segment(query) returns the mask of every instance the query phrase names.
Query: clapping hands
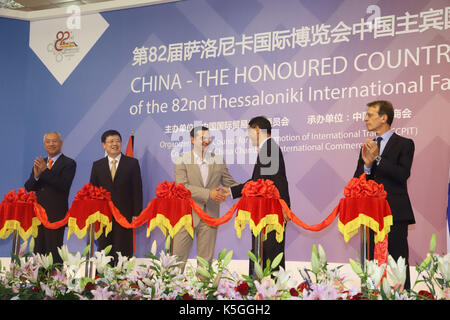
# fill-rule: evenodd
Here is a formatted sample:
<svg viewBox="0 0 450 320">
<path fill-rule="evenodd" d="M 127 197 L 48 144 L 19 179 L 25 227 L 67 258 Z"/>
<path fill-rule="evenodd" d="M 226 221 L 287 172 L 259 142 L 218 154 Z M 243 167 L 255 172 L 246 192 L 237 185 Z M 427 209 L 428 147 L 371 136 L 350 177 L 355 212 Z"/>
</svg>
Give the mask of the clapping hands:
<svg viewBox="0 0 450 320">
<path fill-rule="evenodd" d="M 376 158 L 379 154 L 379 150 L 376 142 L 371 139 L 367 139 L 362 147 L 362 158 L 364 162 L 366 167 L 371 167 Z"/>
<path fill-rule="evenodd" d="M 209 195 L 210 199 L 218 203 L 221 203 L 225 201 L 230 195 L 230 190 L 221 186 L 220 186 L 218 187 L 210 190 L 210 194 Z"/>
<path fill-rule="evenodd" d="M 38 179 L 41 174 L 47 167 L 46 161 L 41 157 L 37 157 L 34 162 L 33 169 L 34 177 Z"/>
</svg>

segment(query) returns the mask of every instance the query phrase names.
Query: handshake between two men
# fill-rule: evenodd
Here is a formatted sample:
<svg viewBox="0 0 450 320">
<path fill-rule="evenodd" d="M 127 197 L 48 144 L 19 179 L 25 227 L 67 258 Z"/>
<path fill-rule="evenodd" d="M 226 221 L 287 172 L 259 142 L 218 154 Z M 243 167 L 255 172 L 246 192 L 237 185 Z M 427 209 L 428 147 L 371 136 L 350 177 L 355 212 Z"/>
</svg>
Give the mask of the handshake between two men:
<svg viewBox="0 0 450 320">
<path fill-rule="evenodd" d="M 226 202 L 227 198 L 231 195 L 230 189 L 222 186 L 217 186 L 219 187 L 210 190 L 210 199 L 218 203 Z M 282 209 L 283 215 L 286 222 L 290 221 L 290 219 L 284 209 Z"/>
<path fill-rule="evenodd" d="M 229 188 L 226 188 L 222 186 L 217 186 L 219 187 L 210 190 L 210 194 L 209 195 L 210 199 L 218 203 L 221 203 L 226 201 L 227 199 L 231 194 Z"/>
</svg>

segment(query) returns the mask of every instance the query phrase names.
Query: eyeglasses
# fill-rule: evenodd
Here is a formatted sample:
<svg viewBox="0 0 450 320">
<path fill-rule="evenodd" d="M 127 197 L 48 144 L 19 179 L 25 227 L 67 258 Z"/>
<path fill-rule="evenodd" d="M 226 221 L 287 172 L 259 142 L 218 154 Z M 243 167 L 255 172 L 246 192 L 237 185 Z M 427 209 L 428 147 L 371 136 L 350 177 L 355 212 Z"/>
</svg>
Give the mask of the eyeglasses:
<svg viewBox="0 0 450 320">
<path fill-rule="evenodd" d="M 121 140 L 117 139 L 118 140 L 108 140 L 104 142 L 107 144 L 121 143 Z"/>
<path fill-rule="evenodd" d="M 367 112 L 365 115 L 365 117 L 370 118 L 371 118 L 376 115 L 380 115 L 377 113 L 371 113 Z"/>
</svg>

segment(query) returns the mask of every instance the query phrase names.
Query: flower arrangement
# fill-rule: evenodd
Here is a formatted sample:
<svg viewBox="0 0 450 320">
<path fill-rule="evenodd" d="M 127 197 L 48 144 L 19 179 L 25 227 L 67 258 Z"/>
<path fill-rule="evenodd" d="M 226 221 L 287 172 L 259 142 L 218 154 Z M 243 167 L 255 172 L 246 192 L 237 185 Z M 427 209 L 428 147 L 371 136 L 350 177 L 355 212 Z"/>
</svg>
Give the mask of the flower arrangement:
<svg viewBox="0 0 450 320">
<path fill-rule="evenodd" d="M 9 269 L 0 266 L 0 300 L 38 299 L 43 300 L 51 299 L 90 300 L 210 300 L 282 300 L 286 299 L 303 300 L 341 300 L 362 299 L 381 300 L 450 299 L 450 253 L 442 256 L 435 253 L 435 234 L 430 243 L 430 251 L 421 264 L 416 266 L 418 277 L 411 290 L 405 290 L 403 286 L 405 281 L 405 262 L 402 257 L 396 261 L 390 256 L 387 264 L 379 266 L 376 260 L 368 261 L 366 271 L 363 271 L 360 263 L 350 259 L 351 268 L 361 280 L 361 288 L 347 288 L 346 283 L 348 279 L 342 273 L 341 266 L 330 268 L 327 261 L 325 251 L 321 245 L 313 245 L 311 256 L 311 267 L 298 270 L 303 280 L 298 283 L 291 272 L 278 266 L 283 254 L 278 255 L 263 271 L 257 258 L 249 251 L 249 258 L 255 262 L 255 276 L 241 275 L 229 270 L 228 266 L 232 259 L 233 251 L 222 250 L 215 261 L 211 264 L 198 256 L 196 268 L 188 266 L 185 272 L 181 272 L 178 258 L 168 253 L 168 241 L 165 249 L 156 256 L 156 243 L 154 242 L 146 264 L 137 265 L 134 257 L 130 258 L 119 255 L 118 262 L 114 267 L 110 265 L 112 257 L 108 255 L 110 248 L 95 253 L 92 260 L 96 268 L 96 279 L 79 276 L 80 266 L 87 261 L 87 247 L 83 252 L 70 253 L 66 245 L 58 248 L 63 264 L 54 264 L 52 255 L 33 254 L 34 240 L 30 240 L 29 253 L 27 242 L 23 243 L 18 256 L 13 256 Z M 424 283 L 428 290 L 413 291 L 418 283 Z M 392 284 L 387 280 L 386 271 Z"/>
</svg>

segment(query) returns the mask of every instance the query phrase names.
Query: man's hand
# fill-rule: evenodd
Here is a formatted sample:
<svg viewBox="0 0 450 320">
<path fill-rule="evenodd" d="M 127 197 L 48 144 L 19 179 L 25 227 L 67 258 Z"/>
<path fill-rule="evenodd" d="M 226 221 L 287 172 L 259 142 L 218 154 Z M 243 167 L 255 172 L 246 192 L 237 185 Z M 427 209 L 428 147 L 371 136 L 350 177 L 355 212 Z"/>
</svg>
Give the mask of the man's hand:
<svg viewBox="0 0 450 320">
<path fill-rule="evenodd" d="M 230 196 L 230 192 L 226 189 L 220 186 L 218 187 L 210 190 L 210 196 L 209 194 L 210 199 L 218 203 L 222 203 L 222 202 L 226 201 L 227 197 Z"/>
<path fill-rule="evenodd" d="M 43 171 L 47 168 L 47 165 L 45 161 L 42 157 L 37 157 L 34 162 L 33 169 L 34 176 L 35 178 L 39 178 L 39 177 Z"/>
<path fill-rule="evenodd" d="M 364 144 L 362 148 L 362 158 L 367 168 L 370 168 L 375 160 L 375 158 L 379 155 L 379 151 L 377 143 L 371 139 L 367 139 Z"/>
</svg>

